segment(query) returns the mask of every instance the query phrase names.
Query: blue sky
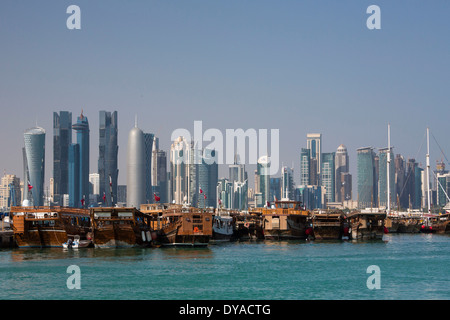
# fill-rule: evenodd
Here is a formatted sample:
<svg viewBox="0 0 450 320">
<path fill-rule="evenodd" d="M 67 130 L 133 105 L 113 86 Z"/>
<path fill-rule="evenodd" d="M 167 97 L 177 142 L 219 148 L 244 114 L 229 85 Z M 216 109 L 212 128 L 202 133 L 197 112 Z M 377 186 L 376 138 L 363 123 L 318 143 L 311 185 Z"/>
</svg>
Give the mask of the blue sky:
<svg viewBox="0 0 450 320">
<path fill-rule="evenodd" d="M 119 111 L 119 183 L 126 182 L 126 149 L 128 133 L 138 115 L 140 128 L 160 136 L 160 146 L 167 151 L 171 147 L 170 134 L 177 128 L 193 129 L 194 120 L 203 120 L 203 128 L 234 129 L 280 129 L 280 161 L 293 166 L 298 179 L 300 149 L 306 146 L 306 133 L 323 133 L 323 152 L 334 152 L 342 142 L 348 149 L 356 194 L 356 149 L 363 146 L 383 147 L 387 146 L 387 124 L 391 122 L 391 142 L 395 152 L 425 162 L 424 139 L 427 125 L 445 153 L 450 150 L 448 135 L 450 72 L 450 3 L 444 0 L 426 1 L 278 1 L 256 0 L 90 1 L 17 1 L 1 0 L 0 5 L 0 148 L 3 152 L 1 167 L 8 173 L 23 175 L 21 151 L 24 131 L 37 123 L 46 130 L 46 184 L 52 175 L 52 111 L 72 110 L 74 122 L 82 108 L 91 125 L 91 173 L 97 170 L 98 142 L 98 110 Z M 381 30 L 368 30 L 366 8 L 373 3 L 381 7 Z M 81 8 L 81 30 L 68 30 L 66 8 L 73 3 Z M 443 157 L 432 137 L 431 150 L 432 166 Z"/>
</svg>

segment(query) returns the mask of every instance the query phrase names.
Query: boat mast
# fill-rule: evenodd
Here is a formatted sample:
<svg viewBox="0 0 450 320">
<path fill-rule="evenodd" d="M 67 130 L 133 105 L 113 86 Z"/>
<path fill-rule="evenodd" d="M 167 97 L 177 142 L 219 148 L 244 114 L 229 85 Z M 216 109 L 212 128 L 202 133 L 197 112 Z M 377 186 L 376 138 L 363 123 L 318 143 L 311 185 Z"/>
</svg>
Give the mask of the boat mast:
<svg viewBox="0 0 450 320">
<path fill-rule="evenodd" d="M 388 124 L 388 142 L 387 161 L 387 212 L 388 216 L 390 213 L 390 161 L 391 163 L 390 154 L 390 149 L 391 151 L 390 142 L 390 124 Z"/>
<path fill-rule="evenodd" d="M 429 173 L 430 169 L 429 150 L 429 128 L 427 128 L 427 145 L 426 164 L 426 168 L 427 172 L 426 173 L 427 177 L 426 181 L 427 185 L 427 196 L 428 214 L 432 213 L 431 212 L 430 198 L 430 192 Z"/>
</svg>

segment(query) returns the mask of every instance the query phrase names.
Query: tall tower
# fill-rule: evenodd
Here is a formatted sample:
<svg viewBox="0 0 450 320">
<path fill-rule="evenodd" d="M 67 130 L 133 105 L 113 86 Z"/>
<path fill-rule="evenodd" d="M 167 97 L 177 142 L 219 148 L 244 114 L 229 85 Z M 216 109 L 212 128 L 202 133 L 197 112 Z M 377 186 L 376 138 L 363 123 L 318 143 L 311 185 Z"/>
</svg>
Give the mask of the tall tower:
<svg viewBox="0 0 450 320">
<path fill-rule="evenodd" d="M 181 136 L 172 142 L 170 153 L 171 179 L 171 187 L 169 191 L 171 194 L 171 198 L 178 204 L 182 204 L 185 200 L 188 201 L 189 191 L 189 176 L 190 168 L 189 164 L 191 156 L 191 144 L 183 137 Z"/>
<path fill-rule="evenodd" d="M 98 164 L 99 182 L 100 186 L 99 193 L 100 197 L 106 196 L 106 203 L 111 206 L 114 206 L 117 202 L 118 165 L 118 116 L 117 111 L 112 112 L 100 111 L 99 114 L 99 153 Z"/>
<path fill-rule="evenodd" d="M 318 133 L 310 133 L 308 134 L 307 135 L 307 149 L 311 150 L 310 151 L 310 154 L 311 160 L 314 160 L 316 164 L 316 172 L 317 176 L 320 176 L 322 163 L 322 134 Z M 313 181 L 318 179 L 315 179 L 313 176 Z"/>
<path fill-rule="evenodd" d="M 322 156 L 321 180 L 321 185 L 326 188 L 325 198 L 327 202 L 335 202 L 335 153 L 333 152 L 331 153 L 323 153 Z"/>
<path fill-rule="evenodd" d="M 376 163 L 375 154 L 372 147 L 365 147 L 357 149 L 357 153 L 358 193 L 358 207 L 361 208 L 373 207 L 377 207 L 377 192 L 376 188 L 377 184 Z"/>
<path fill-rule="evenodd" d="M 54 181 L 53 186 L 54 201 L 60 205 L 62 205 L 62 194 L 68 194 L 69 188 L 69 147 L 72 143 L 72 113 L 67 111 L 60 111 L 60 113 L 54 112 L 53 115 L 53 177 Z"/>
<path fill-rule="evenodd" d="M 44 187 L 45 165 L 45 130 L 39 127 L 35 127 L 27 130 L 24 134 L 25 151 L 24 155 L 26 159 L 26 171 L 24 176 L 26 176 L 29 182 L 32 187 L 31 191 L 32 205 L 37 206 L 43 206 L 44 200 Z M 26 191 L 27 181 L 24 181 L 24 189 Z"/>
<path fill-rule="evenodd" d="M 79 146 L 79 190 L 79 194 L 80 198 L 84 198 L 87 206 L 89 199 L 89 163 L 90 159 L 89 154 L 90 147 L 89 140 L 89 135 L 90 135 L 88 118 L 84 116 L 82 111 L 80 116 L 77 118 L 77 122 L 71 126 L 76 131 L 77 143 Z"/>
<path fill-rule="evenodd" d="M 141 204 L 145 204 L 146 194 L 146 175 L 145 155 L 144 134 L 142 130 L 137 127 L 137 120 L 135 126 L 135 127 L 130 130 L 128 138 L 127 163 L 127 206 L 132 207 L 139 208 Z"/>
<path fill-rule="evenodd" d="M 347 151 L 346 145 L 341 144 L 337 149 L 335 156 L 335 201 L 340 202 L 347 200 L 348 194 L 352 192 L 348 190 L 349 184 L 345 181 L 344 174 L 349 173 L 349 157 Z"/>
<path fill-rule="evenodd" d="M 152 192 L 152 158 L 154 139 L 154 134 L 152 133 L 144 133 L 144 138 L 145 160 L 145 179 L 146 183 L 145 190 L 145 203 L 152 203 L 154 202 L 154 198 Z"/>
<path fill-rule="evenodd" d="M 257 169 L 260 180 L 259 181 L 259 186 L 262 197 L 261 201 L 263 206 L 264 206 L 269 202 L 271 201 L 270 196 L 270 158 L 267 156 L 263 156 L 258 159 L 257 164 Z"/>
</svg>

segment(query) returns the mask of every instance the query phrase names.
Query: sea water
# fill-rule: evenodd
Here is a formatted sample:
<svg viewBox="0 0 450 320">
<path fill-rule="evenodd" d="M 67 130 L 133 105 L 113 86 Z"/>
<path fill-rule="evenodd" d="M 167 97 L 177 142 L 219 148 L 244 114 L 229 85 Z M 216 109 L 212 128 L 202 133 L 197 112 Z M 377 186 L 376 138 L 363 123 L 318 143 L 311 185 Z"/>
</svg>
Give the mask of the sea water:
<svg viewBox="0 0 450 320">
<path fill-rule="evenodd" d="M 0 249 L 0 299 L 27 300 L 44 299 L 99 300 L 112 299 L 127 300 L 131 299 L 164 300 L 358 300 L 371 300 L 450 299 L 450 236 L 431 234 L 386 234 L 382 240 L 372 241 L 262 241 L 211 243 L 205 248 L 123 248 L 113 249 L 95 248 L 73 249 Z M 74 276 L 72 265 L 78 268 L 78 289 L 70 286 L 68 279 Z M 369 284 L 375 275 L 377 284 L 375 288 Z M 378 270 L 376 274 L 371 270 Z"/>
</svg>

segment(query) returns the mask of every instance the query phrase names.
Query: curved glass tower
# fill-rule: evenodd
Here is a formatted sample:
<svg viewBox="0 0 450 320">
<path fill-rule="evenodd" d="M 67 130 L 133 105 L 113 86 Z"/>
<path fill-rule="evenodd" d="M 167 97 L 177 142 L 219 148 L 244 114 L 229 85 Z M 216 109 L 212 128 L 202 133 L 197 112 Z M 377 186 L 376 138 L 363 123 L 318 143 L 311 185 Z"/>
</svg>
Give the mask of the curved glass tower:
<svg viewBox="0 0 450 320">
<path fill-rule="evenodd" d="M 31 193 L 32 205 L 37 206 L 43 206 L 44 200 L 44 186 L 45 164 L 45 130 L 39 127 L 35 127 L 27 130 L 24 134 L 25 153 L 27 170 L 26 175 L 31 186 L 32 186 Z"/>
</svg>

